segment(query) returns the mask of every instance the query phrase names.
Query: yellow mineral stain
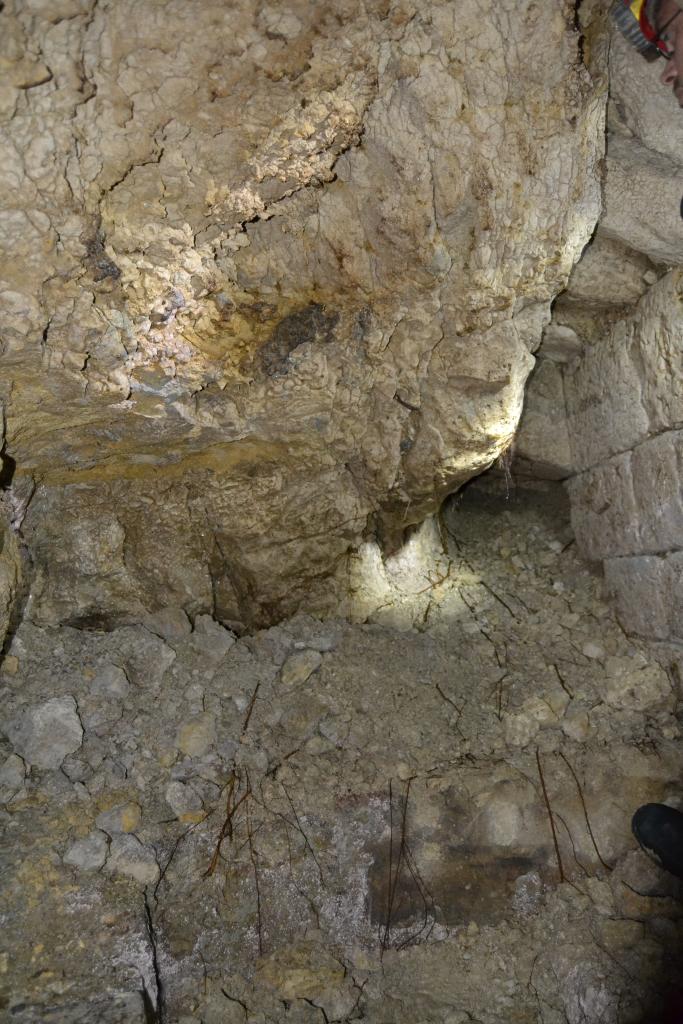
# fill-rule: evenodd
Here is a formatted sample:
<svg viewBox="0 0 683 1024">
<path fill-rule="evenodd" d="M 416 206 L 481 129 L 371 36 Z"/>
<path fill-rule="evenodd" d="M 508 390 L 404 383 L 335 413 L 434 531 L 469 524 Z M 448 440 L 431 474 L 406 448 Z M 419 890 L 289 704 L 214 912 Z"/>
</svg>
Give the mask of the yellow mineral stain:
<svg viewBox="0 0 683 1024">
<path fill-rule="evenodd" d="M 141 819 L 141 812 L 138 805 L 130 803 L 121 810 L 121 828 L 123 832 L 128 833 L 133 832 L 139 824 Z"/>
<path fill-rule="evenodd" d="M 179 815 L 178 820 L 183 823 L 188 823 L 192 824 L 200 822 L 205 818 L 206 814 L 203 810 L 197 810 L 195 811 L 189 811 Z"/>
<path fill-rule="evenodd" d="M 266 441 L 242 440 L 217 444 L 198 452 L 179 457 L 176 452 L 169 452 L 148 446 L 126 451 L 88 468 L 78 469 L 63 466 L 39 471 L 41 482 L 50 486 L 89 482 L 104 482 L 121 479 L 145 481 L 173 479 L 181 477 L 192 471 L 208 470 L 217 473 L 247 471 L 252 467 L 260 473 L 265 472 L 270 464 L 281 465 L 291 458 L 291 447 L 282 443 Z M 165 463 L 135 463 L 133 459 L 146 454 L 160 460 L 167 459 Z M 24 473 L 36 473 L 36 468 L 30 469 L 25 468 Z M 22 475 L 18 469 L 17 476 Z"/>
<path fill-rule="evenodd" d="M 24 860 L 17 870 L 16 879 L 17 886 L 24 892 L 27 908 L 31 910 L 44 906 L 46 892 L 52 896 L 64 890 L 59 885 L 60 879 L 58 873 L 47 858 L 41 858 L 35 861 Z M 34 950 L 38 949 L 37 945 Z"/>
</svg>

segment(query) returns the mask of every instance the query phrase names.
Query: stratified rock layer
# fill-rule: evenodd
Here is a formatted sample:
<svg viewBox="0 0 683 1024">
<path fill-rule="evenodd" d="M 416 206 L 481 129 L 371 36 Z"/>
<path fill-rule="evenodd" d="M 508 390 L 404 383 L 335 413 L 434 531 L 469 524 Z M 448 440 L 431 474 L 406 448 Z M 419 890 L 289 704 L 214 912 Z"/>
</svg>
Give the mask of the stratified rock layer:
<svg viewBox="0 0 683 1024">
<path fill-rule="evenodd" d="M 571 4 L 489 3 L 334 2 L 202 4 L 30 0 L 5 4 L 3 117 L 7 168 L 2 231 L 11 255 L 3 269 L 2 294 L 8 447 L 21 473 L 43 482 L 26 527 L 41 552 L 53 541 L 45 511 L 67 524 L 59 554 L 38 558 L 42 574 L 62 573 L 46 586 L 74 591 L 74 616 L 88 603 L 79 591 L 98 587 L 101 564 L 109 563 L 100 602 L 106 613 L 109 590 L 128 586 L 130 600 L 153 612 L 186 544 L 200 547 L 202 567 L 173 587 L 192 591 L 194 605 L 209 611 L 214 589 L 230 592 L 228 614 L 262 623 L 297 607 L 300 587 L 328 574 L 365 532 L 378 527 L 389 544 L 461 483 L 493 462 L 514 433 L 549 302 L 562 287 L 597 218 L 603 91 L 584 66 Z M 136 554 L 124 572 L 118 565 L 134 532 Z M 119 518 L 122 507 L 139 522 L 134 531 Z M 198 516 L 210 538 L 192 538 Z"/>
</svg>

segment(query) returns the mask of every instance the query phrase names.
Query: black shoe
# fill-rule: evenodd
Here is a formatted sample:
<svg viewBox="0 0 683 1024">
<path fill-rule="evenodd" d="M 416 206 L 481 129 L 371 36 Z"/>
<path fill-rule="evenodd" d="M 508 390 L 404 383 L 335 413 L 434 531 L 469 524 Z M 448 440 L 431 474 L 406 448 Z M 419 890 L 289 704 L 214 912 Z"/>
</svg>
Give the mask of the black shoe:
<svg viewBox="0 0 683 1024">
<path fill-rule="evenodd" d="M 683 879 L 683 813 L 664 804 L 651 803 L 641 806 L 635 813 L 632 820 L 632 830 L 642 849 L 667 871 Z"/>
</svg>

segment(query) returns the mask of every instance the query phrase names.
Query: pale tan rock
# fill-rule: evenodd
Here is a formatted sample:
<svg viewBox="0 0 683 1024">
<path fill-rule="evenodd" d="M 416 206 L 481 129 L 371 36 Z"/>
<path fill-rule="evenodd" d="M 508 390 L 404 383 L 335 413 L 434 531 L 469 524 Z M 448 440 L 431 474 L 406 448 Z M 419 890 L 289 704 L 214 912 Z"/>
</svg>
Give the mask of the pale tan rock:
<svg viewBox="0 0 683 1024">
<path fill-rule="evenodd" d="M 639 140 L 612 134 L 609 138 L 606 161 L 607 169 L 604 192 L 604 203 L 601 219 L 601 229 L 605 236 L 646 255 L 652 262 L 678 266 L 683 261 L 683 232 L 681 228 L 680 205 L 683 192 L 683 165 L 644 146 Z"/>
<path fill-rule="evenodd" d="M 305 650 L 296 652 L 289 656 L 282 667 L 281 674 L 282 683 L 287 687 L 297 686 L 307 681 L 310 677 L 322 665 L 322 656 L 317 650 Z"/>
<path fill-rule="evenodd" d="M 634 495 L 639 512 L 640 524 L 640 551 L 644 553 L 657 553 L 680 547 L 683 541 L 683 430 L 672 430 L 651 439 L 634 450 L 631 463 Z"/>
<path fill-rule="evenodd" d="M 259 961 L 257 968 L 257 977 L 276 993 L 279 999 L 292 1000 L 315 1000 L 316 1005 L 323 1007 L 328 1019 L 341 1019 L 352 1012 L 357 995 L 351 979 L 336 958 L 311 942 L 298 942 Z"/>
<path fill-rule="evenodd" d="M 664 558 L 653 556 L 637 556 L 621 558 L 606 559 L 604 563 L 605 582 L 608 592 L 615 602 L 620 623 L 627 632 L 654 639 L 663 640 L 669 637 L 675 621 L 672 604 L 672 589 L 673 583 L 670 563 Z"/>
<path fill-rule="evenodd" d="M 514 747 L 525 747 L 533 740 L 539 731 L 540 725 L 538 719 L 531 715 L 522 713 L 506 715 L 505 724 L 505 739 L 507 744 Z"/>
<path fill-rule="evenodd" d="M 83 730 L 75 699 L 70 694 L 62 697 L 54 697 L 42 703 L 25 708 L 4 725 L 4 729 L 15 751 L 28 764 L 43 769 L 58 769 L 67 755 L 76 751 L 81 745 L 83 738 Z"/>
<path fill-rule="evenodd" d="M 97 871 L 103 866 L 107 858 L 108 848 L 107 836 L 101 831 L 95 830 L 88 835 L 72 843 L 66 851 L 63 857 L 64 863 L 84 871 Z"/>
<path fill-rule="evenodd" d="M 667 563 L 671 576 L 671 635 L 674 640 L 683 640 L 683 552 L 679 551 L 668 555 Z"/>
<path fill-rule="evenodd" d="M 638 552 L 640 548 L 639 530 L 640 517 L 633 490 L 631 467 L 631 453 L 619 455 L 596 467 L 570 479 L 566 484 L 571 502 L 571 520 L 579 548 L 587 559 L 594 561 Z"/>
<path fill-rule="evenodd" d="M 15 754 L 10 754 L 3 762 L 0 766 L 0 803 L 7 803 L 13 799 L 23 791 L 24 783 L 26 775 L 26 766 L 22 758 Z"/>
<path fill-rule="evenodd" d="M 583 348 L 583 343 L 573 328 L 553 321 L 544 329 L 541 347 L 538 354 L 544 358 L 559 363 L 567 363 L 581 355 Z M 584 256 L 575 269 L 582 265 Z"/>
<path fill-rule="evenodd" d="M 604 692 L 604 700 L 612 706 L 629 710 L 644 711 L 663 706 L 673 698 L 671 684 L 664 669 L 656 663 L 649 664 L 641 654 L 631 658 L 613 656 L 608 658 L 606 664 L 606 680 Z"/>
<path fill-rule="evenodd" d="M 681 490 L 683 475 L 683 431 L 670 431 L 645 442 L 627 453 L 613 457 L 600 465 L 571 479 L 568 484 L 572 505 L 572 522 L 580 548 L 590 560 L 630 555 L 666 552 L 680 545 L 683 520 L 683 498 Z"/>
<path fill-rule="evenodd" d="M 577 742 L 581 743 L 586 741 L 590 734 L 590 722 L 589 715 L 586 709 L 571 704 L 568 708 L 562 720 L 561 725 L 563 732 L 570 738 Z"/>
<path fill-rule="evenodd" d="M 165 607 L 150 615 L 145 621 L 145 626 L 168 642 L 181 641 L 191 633 L 192 627 L 187 615 L 182 608 L 172 607 Z"/>
<path fill-rule="evenodd" d="M 179 727 L 177 738 L 177 745 L 180 751 L 192 757 L 198 757 L 208 752 L 215 742 L 216 734 L 215 719 L 210 713 L 201 713 Z"/>
<path fill-rule="evenodd" d="M 565 408 L 562 374 L 558 365 L 550 359 L 540 359 L 530 377 L 525 394 L 525 402 L 518 432 L 514 444 L 515 472 L 529 471 L 534 476 L 546 479 L 563 479 L 571 473 L 572 460 Z"/>
<path fill-rule="evenodd" d="M 608 950 L 617 951 L 633 948 L 641 943 L 645 933 L 643 922 L 631 920 L 611 920 L 607 919 L 602 922 L 600 930 L 603 943 Z"/>
<path fill-rule="evenodd" d="M 526 379 L 553 301 L 598 219 L 605 91 L 599 31 L 595 32 L 591 72 L 577 56 L 576 32 L 560 8 L 523 3 L 385 3 L 316 5 L 299 0 L 274 13 L 253 1 L 169 6 L 160 25 L 157 4 L 126 1 L 63 20 L 41 4 L 5 12 L 7 38 L 14 38 L 9 79 L 32 86 L 6 98 L 2 140 L 6 169 L 0 232 L 5 248 L 0 294 L 8 447 L 20 474 L 40 476 L 44 484 L 29 508 L 26 534 L 38 554 L 31 612 L 41 622 L 111 627 L 170 604 L 248 626 L 274 621 L 302 606 L 333 608 L 345 588 L 344 559 L 376 523 L 389 547 L 437 507 L 442 497 L 494 462 L 516 433 Z M 342 581 L 330 596 L 324 580 L 336 570 Z"/>
<path fill-rule="evenodd" d="M 192 637 L 192 644 L 195 649 L 217 661 L 224 657 L 235 643 L 235 636 L 209 615 L 198 615 L 195 619 Z"/>
<path fill-rule="evenodd" d="M 96 819 L 96 824 L 99 829 L 108 834 L 125 833 L 135 832 L 141 822 L 141 806 L 132 800 L 123 804 L 117 805 L 99 814 Z"/>
<path fill-rule="evenodd" d="M 565 390 L 572 450 L 577 469 L 584 469 L 603 461 L 609 456 L 632 448 L 650 436 L 671 428 L 683 419 L 683 378 L 678 357 L 683 320 L 681 306 L 682 277 L 679 270 L 668 274 L 647 292 L 635 311 L 612 327 L 585 350 L 582 360 L 565 373 Z"/>
<path fill-rule="evenodd" d="M 593 238 L 586 248 L 571 274 L 566 292 L 562 295 L 561 308 L 573 311 L 575 307 L 589 305 L 597 308 L 630 306 L 637 302 L 651 284 L 657 280 L 657 275 L 653 274 L 651 261 L 644 255 L 605 235 L 599 225 Z M 544 333 L 543 354 L 552 359 L 552 331 L 549 337 L 550 351 L 546 349 L 548 330 Z M 574 350 L 573 355 L 580 354 L 581 348 L 579 344 L 579 351 Z"/>
<path fill-rule="evenodd" d="M 104 869 L 109 873 L 121 875 L 132 879 L 143 886 L 152 885 L 158 880 L 160 873 L 159 866 L 153 849 L 141 843 L 134 835 L 121 834 L 113 836 L 109 848 L 109 852 Z"/>
<path fill-rule="evenodd" d="M 166 788 L 164 798 L 181 822 L 198 822 L 204 815 L 201 798 L 190 786 L 178 781 L 171 781 Z"/>
</svg>

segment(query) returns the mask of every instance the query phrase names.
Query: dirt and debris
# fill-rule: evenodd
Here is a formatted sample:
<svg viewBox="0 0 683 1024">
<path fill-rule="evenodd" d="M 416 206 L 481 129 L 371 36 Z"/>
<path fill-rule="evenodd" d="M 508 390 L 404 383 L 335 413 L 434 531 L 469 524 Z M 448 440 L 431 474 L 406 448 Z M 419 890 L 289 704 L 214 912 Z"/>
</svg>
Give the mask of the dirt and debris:
<svg viewBox="0 0 683 1024">
<path fill-rule="evenodd" d="M 13 723 L 1 745 L 3 924 L 0 957 L 3 1014 L 15 1022 L 76 1021 L 318 1024 L 362 1020 L 384 1024 L 537 1024 L 634 1024 L 658 1020 L 681 979 L 681 884 L 649 862 L 630 835 L 630 815 L 644 801 L 682 802 L 677 689 L 668 654 L 625 636 L 602 597 L 601 579 L 576 557 L 562 488 L 535 484 L 509 494 L 478 483 L 444 510 L 437 533 L 445 546 L 425 579 L 406 558 L 382 581 L 382 598 L 360 623 L 299 616 L 271 629 L 237 639 L 218 623 L 200 618 L 192 631 L 180 610 L 168 610 L 154 623 L 101 632 L 20 624 L 1 675 L 6 721 Z M 31 729 L 50 701 L 69 710 L 69 735 L 54 746 L 60 757 L 31 757 Z"/>
</svg>

